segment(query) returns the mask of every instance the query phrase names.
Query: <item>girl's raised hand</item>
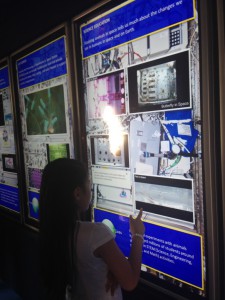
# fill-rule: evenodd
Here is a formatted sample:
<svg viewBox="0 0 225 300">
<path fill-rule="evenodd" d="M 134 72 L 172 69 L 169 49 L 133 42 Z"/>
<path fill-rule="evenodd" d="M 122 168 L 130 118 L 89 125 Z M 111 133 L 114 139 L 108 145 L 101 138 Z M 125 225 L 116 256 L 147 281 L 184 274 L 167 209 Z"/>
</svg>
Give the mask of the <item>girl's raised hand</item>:
<svg viewBox="0 0 225 300">
<path fill-rule="evenodd" d="M 136 234 L 140 234 L 143 235 L 145 231 L 145 227 L 141 219 L 142 217 L 143 209 L 141 208 L 137 217 L 136 218 L 132 218 L 134 217 L 130 215 L 129 222 L 130 220 L 130 230 L 132 235 Z"/>
</svg>

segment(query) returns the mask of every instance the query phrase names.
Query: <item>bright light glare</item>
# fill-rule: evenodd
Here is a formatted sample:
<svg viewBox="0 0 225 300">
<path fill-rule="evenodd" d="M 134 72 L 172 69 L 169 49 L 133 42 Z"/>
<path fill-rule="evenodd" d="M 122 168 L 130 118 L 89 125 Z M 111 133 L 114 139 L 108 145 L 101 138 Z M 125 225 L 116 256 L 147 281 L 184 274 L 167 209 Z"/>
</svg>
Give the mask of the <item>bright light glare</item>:
<svg viewBox="0 0 225 300">
<path fill-rule="evenodd" d="M 107 123 L 109 130 L 109 138 L 110 150 L 113 155 L 115 155 L 119 152 L 120 152 L 121 147 L 123 144 L 123 137 L 122 128 L 119 119 L 115 115 L 113 110 L 110 106 L 106 106 L 106 107 L 103 114 L 103 118 L 106 123 Z"/>
<path fill-rule="evenodd" d="M 103 113 L 103 117 L 104 121 L 108 124 L 108 122 L 111 122 L 111 120 L 114 116 L 114 112 L 112 108 L 113 107 L 107 106 L 106 106 Z"/>
<path fill-rule="evenodd" d="M 109 136 L 110 150 L 115 156 L 117 152 L 120 151 L 121 147 L 123 144 L 123 139 L 122 128 L 117 118 L 115 117 L 113 124 L 113 126 L 110 126 L 109 129 Z"/>
</svg>

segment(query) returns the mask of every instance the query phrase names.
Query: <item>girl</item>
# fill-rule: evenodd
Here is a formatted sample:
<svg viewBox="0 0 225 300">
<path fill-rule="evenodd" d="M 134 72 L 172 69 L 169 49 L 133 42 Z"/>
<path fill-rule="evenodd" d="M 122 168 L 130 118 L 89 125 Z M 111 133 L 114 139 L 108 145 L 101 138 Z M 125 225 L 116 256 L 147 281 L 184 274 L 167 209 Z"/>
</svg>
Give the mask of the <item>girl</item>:
<svg viewBox="0 0 225 300">
<path fill-rule="evenodd" d="M 122 299 L 121 287 L 126 290 L 133 290 L 137 284 L 140 273 L 144 226 L 141 220 L 142 209 L 135 220 L 130 215 L 130 229 L 132 236 L 132 243 L 130 255 L 127 261 L 114 240 L 114 235 L 104 223 L 95 223 L 82 221 L 82 214 L 89 208 L 91 196 L 90 184 L 88 178 L 88 174 L 87 170 L 83 164 L 77 160 L 61 158 L 49 163 L 45 168 L 43 172 L 42 181 L 40 192 L 40 240 L 41 264 L 42 276 L 46 290 L 46 296 L 48 300 L 65 300 L 65 291 L 69 298 L 69 291 L 68 287 L 72 285 L 72 299 L 85 300 L 95 300 Z"/>
</svg>

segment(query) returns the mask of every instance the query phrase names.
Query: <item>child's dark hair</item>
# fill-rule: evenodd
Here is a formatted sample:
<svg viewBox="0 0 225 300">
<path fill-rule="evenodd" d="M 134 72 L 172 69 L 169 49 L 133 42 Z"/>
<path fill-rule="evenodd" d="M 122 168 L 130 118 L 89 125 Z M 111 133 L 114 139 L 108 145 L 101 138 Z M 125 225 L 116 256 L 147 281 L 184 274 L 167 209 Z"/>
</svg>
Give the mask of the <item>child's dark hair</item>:
<svg viewBox="0 0 225 300">
<path fill-rule="evenodd" d="M 46 292 L 48 294 L 47 299 L 61 300 L 65 298 L 65 290 L 68 283 L 72 284 L 72 255 L 71 251 L 77 217 L 77 209 L 73 192 L 76 187 L 85 188 L 85 183 L 88 176 L 87 170 L 83 163 L 73 159 L 61 158 L 53 161 L 47 164 L 43 172 L 40 194 L 40 247 L 41 273 Z"/>
</svg>

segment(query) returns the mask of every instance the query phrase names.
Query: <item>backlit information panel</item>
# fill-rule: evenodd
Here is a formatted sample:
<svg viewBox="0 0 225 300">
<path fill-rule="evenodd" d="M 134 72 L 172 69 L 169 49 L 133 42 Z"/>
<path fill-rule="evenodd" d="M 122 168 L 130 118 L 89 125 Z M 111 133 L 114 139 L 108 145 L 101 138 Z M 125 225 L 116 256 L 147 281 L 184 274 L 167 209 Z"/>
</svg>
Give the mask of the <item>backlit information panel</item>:
<svg viewBox="0 0 225 300">
<path fill-rule="evenodd" d="M 199 62 L 198 14 L 194 1 L 146 1 L 139 0 L 126 2 L 99 15 L 95 12 L 79 23 L 80 27 L 81 54 L 83 77 L 88 157 L 93 185 L 93 220 L 107 224 L 116 234 L 116 241 L 125 255 L 129 255 L 131 239 L 129 231 L 129 214 L 136 214 L 143 207 L 143 218 L 146 229 L 144 241 L 142 263 L 142 278 L 149 280 L 153 278 L 158 282 L 165 283 L 199 297 L 206 296 L 205 257 L 204 205 L 202 173 L 202 140 Z"/>
<path fill-rule="evenodd" d="M 20 205 L 18 185 L 18 179 L 17 162 L 15 146 L 14 131 L 13 121 L 12 102 L 10 88 L 9 73 L 9 69 L 8 65 L 0 65 L 0 207 L 13 212 L 20 213 Z"/>
<path fill-rule="evenodd" d="M 71 105 L 69 97 L 67 66 L 67 61 L 66 36 L 63 35 L 55 39 L 52 39 L 34 50 L 27 53 L 16 61 L 17 77 L 19 96 L 19 101 L 22 129 L 23 147 L 25 167 L 28 202 L 28 217 L 38 221 L 39 213 L 39 193 L 43 170 L 45 166 L 48 162 L 61 157 L 74 157 L 74 150 L 72 132 L 72 125 Z"/>
</svg>

